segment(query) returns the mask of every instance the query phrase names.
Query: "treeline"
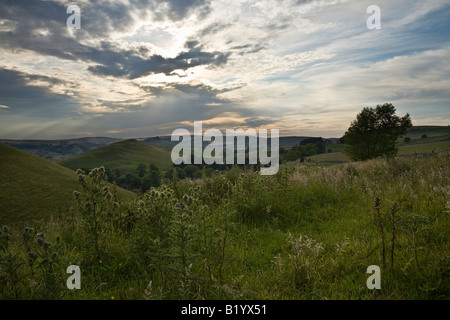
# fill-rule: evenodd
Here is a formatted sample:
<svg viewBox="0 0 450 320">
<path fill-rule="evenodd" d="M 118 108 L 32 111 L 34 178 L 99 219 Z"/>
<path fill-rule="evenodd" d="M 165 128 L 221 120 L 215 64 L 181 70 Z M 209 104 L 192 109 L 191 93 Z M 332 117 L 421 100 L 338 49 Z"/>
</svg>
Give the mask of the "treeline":
<svg viewBox="0 0 450 320">
<path fill-rule="evenodd" d="M 209 178 L 214 174 L 222 171 L 229 170 L 234 166 L 236 166 L 242 169 L 252 171 L 260 170 L 260 165 L 238 165 L 214 164 L 210 165 L 200 164 L 182 164 L 174 166 L 168 170 L 161 170 L 153 164 L 148 165 L 141 163 L 132 171 L 121 169 L 112 169 L 105 167 L 106 179 L 108 182 L 113 183 L 125 189 L 134 191 L 138 193 L 143 193 L 154 187 L 158 187 L 163 184 L 163 180 L 170 181 L 177 179 L 181 180 L 186 178 L 195 179 L 200 179 L 205 177 Z M 92 170 L 87 168 L 82 168 L 80 169 L 87 174 Z"/>
<path fill-rule="evenodd" d="M 141 193 L 148 191 L 151 187 L 159 187 L 162 183 L 163 179 L 170 181 L 175 178 L 181 180 L 187 178 L 194 179 L 209 178 L 215 173 L 230 170 L 234 165 L 246 171 L 260 171 L 260 164 L 249 164 L 248 149 L 246 149 L 245 160 L 246 164 L 242 165 L 230 164 L 218 164 L 214 163 L 210 165 L 200 164 L 185 164 L 175 165 L 169 170 L 161 170 L 153 164 L 148 165 L 141 163 L 133 171 L 118 168 L 112 169 L 105 167 L 106 176 L 108 181 L 128 190 L 132 190 L 136 192 Z M 280 148 L 280 163 L 299 160 L 303 162 L 305 157 L 317 154 L 324 153 L 326 148 L 323 138 L 309 138 L 304 140 L 297 146 L 295 146 L 288 150 L 284 148 Z M 90 172 L 90 168 L 81 168 L 86 173 Z M 191 161 L 194 162 L 193 155 Z"/>
<path fill-rule="evenodd" d="M 299 145 L 295 146 L 288 150 L 284 148 L 280 148 L 280 158 L 281 162 L 291 161 L 295 161 L 300 160 L 302 163 L 306 157 L 318 154 L 325 153 L 326 151 L 326 147 L 325 143 L 323 139 L 319 137 L 320 138 L 309 138 L 301 141 Z"/>
<path fill-rule="evenodd" d="M 160 169 L 153 164 L 145 165 L 147 164 L 139 164 L 136 169 L 132 171 L 119 168 L 111 169 L 105 166 L 105 173 L 107 182 L 113 183 L 125 189 L 140 192 L 144 192 L 148 190 L 152 187 L 159 187 L 161 183 L 161 175 L 165 172 L 161 172 Z M 81 168 L 81 170 L 87 174 L 91 171 L 89 168 Z"/>
</svg>

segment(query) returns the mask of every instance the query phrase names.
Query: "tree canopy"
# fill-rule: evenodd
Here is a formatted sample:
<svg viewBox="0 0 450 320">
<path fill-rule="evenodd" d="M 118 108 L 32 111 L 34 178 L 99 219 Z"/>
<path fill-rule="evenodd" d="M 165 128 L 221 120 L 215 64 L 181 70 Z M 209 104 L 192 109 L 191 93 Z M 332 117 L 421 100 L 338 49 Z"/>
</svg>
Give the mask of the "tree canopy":
<svg viewBox="0 0 450 320">
<path fill-rule="evenodd" d="M 346 132 L 343 138 L 345 143 L 344 152 L 353 160 L 365 160 L 383 156 L 391 157 L 397 155 L 398 149 L 396 146 L 397 139 L 405 135 L 412 124 L 409 113 L 402 117 L 397 116 L 395 107 L 390 103 L 386 103 L 382 105 L 378 105 L 374 108 L 370 107 L 366 107 L 359 113 Z"/>
</svg>

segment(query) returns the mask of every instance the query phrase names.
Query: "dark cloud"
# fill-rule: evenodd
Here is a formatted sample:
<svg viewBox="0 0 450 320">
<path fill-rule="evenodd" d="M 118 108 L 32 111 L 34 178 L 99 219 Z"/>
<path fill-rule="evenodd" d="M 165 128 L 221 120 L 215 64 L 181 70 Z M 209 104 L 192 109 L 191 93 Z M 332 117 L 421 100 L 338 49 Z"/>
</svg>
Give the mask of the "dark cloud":
<svg viewBox="0 0 450 320">
<path fill-rule="evenodd" d="M 155 5 L 152 1 L 132 1 L 137 7 L 129 7 L 119 2 L 99 1 L 92 1 L 89 6 L 82 8 L 82 28 L 71 35 L 66 26 L 66 20 L 69 16 L 66 12 L 66 7 L 58 3 L 47 1 L 23 1 L 5 0 L 0 3 L 0 19 L 4 19 L 12 26 L 12 30 L 0 32 L 0 42 L 3 48 L 29 50 L 42 54 L 68 60 L 82 61 L 95 64 L 87 69 L 98 76 L 108 76 L 133 79 L 151 74 L 160 73 L 169 74 L 177 69 L 186 70 L 192 67 L 203 65 L 214 67 L 227 63 L 228 53 L 203 51 L 202 46 L 195 42 L 186 43 L 186 50 L 182 52 L 175 58 L 166 58 L 160 55 L 150 53 L 149 49 L 143 46 L 130 49 L 119 48 L 104 36 L 113 30 L 124 30 L 133 24 L 132 11 L 144 5 L 150 6 Z M 164 3 L 176 17 L 182 18 L 182 12 L 189 12 L 192 8 L 206 5 L 206 1 L 166 1 L 158 2 L 158 6 Z M 96 46 L 83 44 L 83 40 L 92 39 L 106 39 Z"/>
<path fill-rule="evenodd" d="M 24 113 L 34 116 L 38 118 L 43 117 L 57 117 L 71 113 L 76 112 L 76 107 L 78 103 L 75 98 L 63 93 L 56 93 L 51 90 L 53 85 L 63 84 L 66 88 L 77 88 L 76 84 L 57 78 L 53 78 L 41 75 L 31 74 L 9 69 L 0 69 L 0 104 L 9 106 L 12 114 Z M 45 82 L 41 85 L 35 85 L 36 81 Z"/>
<path fill-rule="evenodd" d="M 166 58 L 155 54 L 144 58 L 134 50 L 122 50 L 115 48 L 111 48 L 111 44 L 105 44 L 102 49 L 98 52 L 102 58 L 94 60 L 92 58 L 96 58 L 97 54 L 90 53 L 86 55 L 81 53 L 86 59 L 99 63 L 99 65 L 89 67 L 88 70 L 94 74 L 106 76 L 123 77 L 133 79 L 152 74 L 163 73 L 167 75 L 171 74 L 174 70 L 186 70 L 190 68 L 202 65 L 206 65 L 212 67 L 216 67 L 226 63 L 229 55 L 228 53 L 214 52 L 209 52 L 203 51 L 201 46 L 194 46 L 189 42 L 187 46 L 187 51 L 181 53 L 174 58 Z"/>
</svg>

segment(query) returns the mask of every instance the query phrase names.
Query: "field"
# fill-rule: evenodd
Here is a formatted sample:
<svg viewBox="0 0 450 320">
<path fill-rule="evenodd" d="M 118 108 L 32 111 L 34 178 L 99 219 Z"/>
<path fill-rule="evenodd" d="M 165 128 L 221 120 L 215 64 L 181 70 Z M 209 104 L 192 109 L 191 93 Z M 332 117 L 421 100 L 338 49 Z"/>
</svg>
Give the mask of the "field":
<svg viewBox="0 0 450 320">
<path fill-rule="evenodd" d="M 73 191 L 80 187 L 77 177 L 73 171 L 41 158 L 16 149 L 7 145 L 0 143 L 0 201 L 1 205 L 0 212 L 0 223 L 22 222 L 34 219 L 43 219 L 62 212 L 65 212 L 74 204 Z M 117 196 L 129 199 L 135 197 L 132 193 L 116 187 Z"/>
<path fill-rule="evenodd" d="M 169 169 L 172 165 L 170 155 L 170 151 L 166 148 L 157 147 L 133 140 L 127 140 L 118 142 L 96 149 L 68 158 L 58 162 L 61 165 L 74 170 L 81 168 L 91 169 L 96 167 L 105 166 L 112 170 L 119 168 L 126 172 L 131 172 L 135 170 L 140 163 L 147 164 L 151 163 L 162 169 Z"/>
<path fill-rule="evenodd" d="M 408 137 L 412 140 L 408 143 L 403 142 L 403 138 L 398 144 L 399 148 L 398 156 L 402 156 L 422 154 L 443 151 L 450 151 L 450 128 L 443 126 L 415 126 L 410 129 L 405 137 Z M 329 150 L 332 152 L 315 155 L 307 158 L 313 162 L 325 164 L 332 164 L 350 162 L 350 158 L 342 152 L 344 144 L 326 145 L 327 152 Z M 422 138 L 423 134 L 427 136 L 426 138 Z"/>
<path fill-rule="evenodd" d="M 161 186 L 150 190 L 137 200 L 117 200 L 103 184 L 104 170 L 96 169 L 88 178 L 78 172 L 77 204 L 72 212 L 63 212 L 50 220 L 30 222 L 26 227 L 11 225 L 0 233 L 0 296 L 7 299 L 302 299 L 448 299 L 450 291 L 449 211 L 450 195 L 450 152 L 443 152 L 425 157 L 401 157 L 325 166 L 311 162 L 283 164 L 276 176 L 262 176 L 257 172 L 233 169 L 202 179 L 164 180 Z M 66 267 L 77 264 L 81 270 L 81 290 L 67 290 L 66 285 Z M 367 267 L 375 264 L 381 268 L 381 290 L 367 289 Z"/>
</svg>

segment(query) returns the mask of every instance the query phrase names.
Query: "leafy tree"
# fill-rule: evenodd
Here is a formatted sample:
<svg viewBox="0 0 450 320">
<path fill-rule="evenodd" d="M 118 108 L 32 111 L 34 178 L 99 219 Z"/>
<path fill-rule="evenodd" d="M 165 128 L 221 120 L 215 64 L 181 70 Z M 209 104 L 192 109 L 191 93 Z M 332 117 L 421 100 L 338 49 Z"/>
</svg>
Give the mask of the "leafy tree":
<svg viewBox="0 0 450 320">
<path fill-rule="evenodd" d="M 309 143 L 304 147 L 306 148 L 306 152 L 308 156 L 317 154 L 317 149 L 316 144 L 310 143 Z"/>
<path fill-rule="evenodd" d="M 192 165 L 188 165 L 184 168 L 185 174 L 186 176 L 190 178 L 193 178 L 195 172 L 199 171 L 199 168 L 197 166 L 190 164 Z"/>
<path fill-rule="evenodd" d="M 412 126 L 411 120 L 408 114 L 401 118 L 397 116 L 395 107 L 389 103 L 375 106 L 377 108 L 366 107 L 359 113 L 346 132 L 344 137 L 345 144 L 344 151 L 352 160 L 365 160 L 383 156 L 391 157 L 396 155 L 398 151 L 396 144 L 398 138 L 406 134 L 407 130 Z"/>
<path fill-rule="evenodd" d="M 159 174 L 156 170 L 152 170 L 147 174 L 146 174 L 142 180 L 142 190 L 143 192 L 147 191 L 152 187 L 156 187 L 160 186 L 160 178 Z"/>
<path fill-rule="evenodd" d="M 316 145 L 317 150 L 317 154 L 325 153 L 326 151 L 326 147 L 325 142 L 321 141 L 319 142 L 317 142 Z"/>
<path fill-rule="evenodd" d="M 137 172 L 139 177 L 143 177 L 146 173 L 146 165 L 141 163 L 142 164 L 139 164 L 137 168 Z"/>
</svg>

